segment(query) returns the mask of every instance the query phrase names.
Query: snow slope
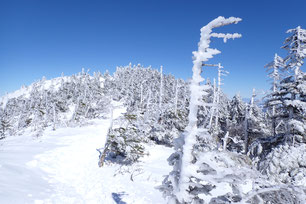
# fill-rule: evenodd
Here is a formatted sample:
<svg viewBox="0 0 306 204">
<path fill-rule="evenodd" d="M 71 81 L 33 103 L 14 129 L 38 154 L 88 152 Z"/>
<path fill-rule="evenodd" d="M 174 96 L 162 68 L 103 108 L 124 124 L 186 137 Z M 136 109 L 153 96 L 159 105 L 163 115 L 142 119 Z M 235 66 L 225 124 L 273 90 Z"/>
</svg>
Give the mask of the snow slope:
<svg viewBox="0 0 306 204">
<path fill-rule="evenodd" d="M 162 146 L 147 146 L 150 155 L 146 156 L 138 163 L 129 167 L 112 164 L 107 165 L 101 168 L 98 167 L 98 152 L 95 150 L 103 146 L 110 123 L 109 119 L 105 120 L 93 120 L 90 125 L 84 127 L 68 128 L 64 128 L 54 131 L 47 129 L 42 137 L 34 138 L 27 134 L 21 136 L 9 137 L 1 141 L 0 146 L 0 203 L 108 203 L 142 203 L 166 203 L 160 192 L 155 187 L 161 184 L 164 175 L 168 174 L 170 170 L 166 160 L 173 150 Z M 118 117 L 125 110 L 122 108 L 118 108 L 114 110 L 114 118 Z"/>
</svg>

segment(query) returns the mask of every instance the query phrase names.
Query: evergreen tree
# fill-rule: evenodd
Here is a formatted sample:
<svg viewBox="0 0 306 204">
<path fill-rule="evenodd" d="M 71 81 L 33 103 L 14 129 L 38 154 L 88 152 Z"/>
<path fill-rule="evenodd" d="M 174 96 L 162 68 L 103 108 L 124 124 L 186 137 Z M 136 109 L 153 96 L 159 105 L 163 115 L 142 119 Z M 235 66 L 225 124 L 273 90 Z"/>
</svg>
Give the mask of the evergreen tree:
<svg viewBox="0 0 306 204">
<path fill-rule="evenodd" d="M 306 48 L 306 30 L 297 27 L 297 28 L 288 30 L 287 33 L 293 33 L 285 40 L 285 44 L 282 48 L 288 50 L 288 56 L 284 60 L 286 64 L 284 69 L 290 74 L 281 81 L 278 91 L 275 96 L 281 103 L 283 113 L 282 117 L 287 125 L 286 138 L 290 141 L 294 143 L 296 139 L 301 142 L 301 141 L 305 141 L 305 108 L 306 107 L 304 89 L 305 79 L 305 75 L 300 68 L 304 64 L 303 59 L 305 58 Z"/>
<path fill-rule="evenodd" d="M 246 105 L 242 100 L 239 94 L 236 94 L 233 98 L 228 105 L 229 113 L 227 124 L 228 127 L 227 130 L 229 132 L 229 136 L 234 139 L 229 141 L 228 146 L 229 150 L 236 152 L 243 152 L 244 148 L 243 146 L 244 142 L 244 136 L 245 130 L 244 132 L 245 126 L 244 128 L 245 123 L 246 109 L 247 111 Z"/>
<path fill-rule="evenodd" d="M 137 116 L 129 113 L 126 113 L 123 118 L 119 118 L 120 123 L 120 127 L 114 126 L 110 129 L 107 137 L 108 139 L 105 146 L 106 150 L 106 155 L 113 160 L 112 161 L 121 163 L 126 164 L 130 164 L 136 162 L 141 157 L 145 155 L 145 149 L 142 143 L 144 142 L 136 123 Z"/>
<path fill-rule="evenodd" d="M 272 121 L 272 128 L 273 136 L 277 135 L 276 134 L 276 127 L 278 122 L 277 120 L 279 113 L 279 109 L 278 111 L 279 106 L 281 103 L 281 101 L 277 99 L 276 94 L 279 87 L 280 75 L 280 69 L 285 67 L 284 62 L 284 61 L 281 57 L 276 54 L 275 53 L 274 60 L 265 66 L 266 67 L 268 72 L 269 72 L 268 76 L 273 80 L 272 84 L 271 93 L 267 95 L 267 98 L 266 105 L 269 111 L 270 117 Z"/>
</svg>

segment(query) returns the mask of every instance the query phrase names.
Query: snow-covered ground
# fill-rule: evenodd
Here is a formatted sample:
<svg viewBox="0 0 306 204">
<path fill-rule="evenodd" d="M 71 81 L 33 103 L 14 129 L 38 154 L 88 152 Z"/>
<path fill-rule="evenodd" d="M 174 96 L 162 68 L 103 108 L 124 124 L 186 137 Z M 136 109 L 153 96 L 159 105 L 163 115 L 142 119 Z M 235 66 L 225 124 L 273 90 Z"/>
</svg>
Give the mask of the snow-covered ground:
<svg viewBox="0 0 306 204">
<path fill-rule="evenodd" d="M 172 153 L 172 149 L 162 146 L 147 146 L 150 155 L 146 156 L 138 163 L 130 167 L 122 166 L 115 164 L 109 164 L 101 168 L 98 167 L 98 158 L 99 154 L 96 150 L 104 145 L 107 132 L 110 124 L 110 120 L 93 120 L 91 125 L 83 127 L 57 129 L 56 131 L 46 130 L 43 136 L 38 138 L 34 138 L 29 134 L 25 134 L 21 136 L 9 137 L 1 141 L 0 146 L 0 203 L 102 203 L 106 204 L 110 203 L 137 203 L 141 204 L 148 203 L 166 203 L 160 192 L 155 187 L 161 184 L 164 175 L 168 174 L 171 168 L 167 163 L 166 159 Z M 114 118 L 118 117 L 125 109 L 114 109 Z"/>
</svg>

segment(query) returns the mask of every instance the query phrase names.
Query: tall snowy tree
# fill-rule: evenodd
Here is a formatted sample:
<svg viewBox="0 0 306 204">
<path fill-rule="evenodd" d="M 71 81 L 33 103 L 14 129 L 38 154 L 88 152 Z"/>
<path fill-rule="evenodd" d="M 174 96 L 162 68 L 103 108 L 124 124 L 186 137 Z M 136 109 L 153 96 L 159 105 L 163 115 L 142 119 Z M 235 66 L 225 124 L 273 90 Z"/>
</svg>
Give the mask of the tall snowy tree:
<svg viewBox="0 0 306 204">
<path fill-rule="evenodd" d="M 285 44 L 282 48 L 288 51 L 288 56 L 284 59 L 287 63 L 286 68 L 291 70 L 294 71 L 295 78 L 299 76 L 300 69 L 303 64 L 304 64 L 303 59 L 305 58 L 306 54 L 306 30 L 301 28 L 299 25 L 297 28 L 291 29 L 288 30 L 287 33 L 292 33 L 292 35 L 287 38 L 286 39 L 284 43 Z"/>
<path fill-rule="evenodd" d="M 305 141 L 306 137 L 305 116 L 306 99 L 305 98 L 305 75 L 302 71 L 301 68 L 304 63 L 303 60 L 306 55 L 306 30 L 302 29 L 298 26 L 297 28 L 288 30 L 287 33 L 293 33 L 284 41 L 285 45 L 282 47 L 288 51 L 288 56 L 284 60 L 286 64 L 285 69 L 289 74 L 289 76 L 283 79 L 280 83 L 279 91 L 276 96 L 282 103 L 282 107 L 284 111 L 283 117 L 287 125 L 287 130 L 286 135 L 288 140 L 292 141 L 294 143 L 297 138 L 300 141 Z"/>
<path fill-rule="evenodd" d="M 193 51 L 193 74 L 190 86 L 191 95 L 190 99 L 188 120 L 189 122 L 182 137 L 177 141 L 176 152 L 168 159 L 170 164 L 174 166 L 173 170 L 165 180 L 162 189 L 171 202 L 176 203 L 200 203 L 207 199 L 209 200 L 212 198 L 204 198 L 210 191 L 216 187 L 213 179 L 209 179 L 211 174 L 215 174 L 215 170 L 210 166 L 211 162 L 204 162 L 201 158 L 216 148 L 216 139 L 209 135 L 207 127 L 202 128 L 198 126 L 198 113 L 200 106 L 207 107 L 209 104 L 203 100 L 203 96 L 208 95 L 207 90 L 210 88 L 206 85 L 200 85 L 204 80 L 201 75 L 203 62 L 207 61 L 215 55 L 220 53 L 219 50 L 210 48 L 211 37 L 223 38 L 224 42 L 228 39 L 241 37 L 241 35 L 236 33 L 234 34 L 212 33 L 212 29 L 239 22 L 240 18 L 231 17 L 227 19 L 223 17 L 218 17 L 205 26 L 201 30 L 201 38 L 199 44 L 198 51 Z"/>
<path fill-rule="evenodd" d="M 160 69 L 160 93 L 159 97 L 160 95 L 159 102 L 159 108 L 161 109 L 162 104 L 163 100 L 163 66 L 161 66 Z"/>
<path fill-rule="evenodd" d="M 273 136 L 277 135 L 276 134 L 277 118 L 278 111 L 277 113 L 277 108 L 281 103 L 281 101 L 277 99 L 276 94 L 279 87 L 280 75 L 280 69 L 284 68 L 284 61 L 281 57 L 276 54 L 275 53 L 274 60 L 265 66 L 266 67 L 269 74 L 268 75 L 272 80 L 272 84 L 271 93 L 266 97 L 268 97 L 267 102 L 267 106 L 269 110 L 270 117 L 272 120 L 272 128 Z"/>
</svg>

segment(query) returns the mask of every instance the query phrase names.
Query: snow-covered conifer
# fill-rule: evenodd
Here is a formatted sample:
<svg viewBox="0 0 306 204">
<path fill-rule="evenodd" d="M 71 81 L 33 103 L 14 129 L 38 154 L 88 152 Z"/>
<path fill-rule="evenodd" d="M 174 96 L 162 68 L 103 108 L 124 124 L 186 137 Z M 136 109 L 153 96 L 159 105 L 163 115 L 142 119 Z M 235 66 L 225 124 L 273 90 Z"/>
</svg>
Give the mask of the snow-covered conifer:
<svg viewBox="0 0 306 204">
<path fill-rule="evenodd" d="M 290 74 L 280 82 L 279 88 L 275 96 L 281 103 L 281 107 L 283 111 L 282 118 L 285 122 L 287 126 L 286 139 L 294 143 L 297 139 L 300 142 L 305 140 L 306 135 L 305 122 L 305 109 L 306 105 L 305 92 L 305 73 L 300 69 L 303 64 L 303 59 L 305 58 L 306 46 L 306 30 L 297 27 L 297 28 L 286 31 L 293 34 L 285 40 L 285 46 L 281 47 L 288 50 L 288 56 L 283 60 L 286 62 L 285 69 Z"/>
<path fill-rule="evenodd" d="M 159 108 L 161 109 L 163 98 L 163 66 L 161 66 L 160 69 L 160 93 L 159 97 L 160 95 L 159 102 Z"/>
<path fill-rule="evenodd" d="M 275 53 L 274 60 L 265 66 L 267 69 L 269 78 L 273 79 L 272 84 L 271 92 L 272 93 L 268 94 L 267 106 L 270 112 L 271 117 L 272 121 L 272 128 L 273 136 L 277 135 L 276 134 L 277 118 L 277 108 L 281 102 L 282 101 L 277 100 L 277 99 L 276 95 L 279 84 L 280 78 L 280 69 L 284 67 L 284 61 L 281 57 L 276 54 Z"/>
<path fill-rule="evenodd" d="M 292 33 L 292 35 L 287 38 L 286 39 L 284 43 L 285 44 L 282 48 L 287 50 L 288 52 L 288 56 L 284 59 L 287 63 L 286 68 L 291 70 L 294 71 L 294 75 L 297 77 L 299 74 L 301 66 L 304 64 L 303 59 L 305 58 L 306 54 L 306 30 L 301 28 L 299 25 L 297 28 L 291 29 L 288 30 L 287 33 Z"/>
<path fill-rule="evenodd" d="M 106 143 L 107 151 L 107 155 L 112 158 L 113 161 L 128 164 L 138 161 L 139 158 L 145 155 L 145 149 L 142 143 L 143 142 L 135 123 L 137 116 L 132 114 L 125 114 L 123 118 L 119 118 L 121 124 L 120 127 L 116 126 L 111 127 L 107 137 L 109 139 Z"/>
</svg>

